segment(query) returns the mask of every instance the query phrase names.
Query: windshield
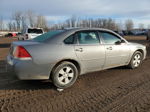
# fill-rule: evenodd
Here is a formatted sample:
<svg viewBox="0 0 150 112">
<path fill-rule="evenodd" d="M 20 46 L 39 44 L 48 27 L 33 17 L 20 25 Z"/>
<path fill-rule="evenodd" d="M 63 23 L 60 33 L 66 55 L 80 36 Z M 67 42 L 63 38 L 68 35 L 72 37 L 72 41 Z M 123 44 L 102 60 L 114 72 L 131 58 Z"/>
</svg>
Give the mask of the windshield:
<svg viewBox="0 0 150 112">
<path fill-rule="evenodd" d="M 43 33 L 42 29 L 28 29 L 28 33 L 34 33 L 39 34 Z"/>
<path fill-rule="evenodd" d="M 54 30 L 56 31 L 51 31 L 44 34 L 36 37 L 37 38 L 32 39 L 35 41 L 42 42 L 50 38 L 51 38 L 56 35 L 60 34 L 60 33 L 64 31 L 62 30 Z"/>
</svg>

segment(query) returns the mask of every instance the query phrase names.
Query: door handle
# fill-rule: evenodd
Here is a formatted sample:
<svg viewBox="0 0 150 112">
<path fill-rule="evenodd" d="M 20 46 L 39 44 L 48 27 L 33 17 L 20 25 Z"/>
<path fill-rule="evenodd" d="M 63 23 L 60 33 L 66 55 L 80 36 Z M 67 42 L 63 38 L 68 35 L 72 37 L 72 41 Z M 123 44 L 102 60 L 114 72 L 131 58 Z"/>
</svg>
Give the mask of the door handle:
<svg viewBox="0 0 150 112">
<path fill-rule="evenodd" d="M 112 50 L 112 47 L 107 47 L 107 50 Z"/>
<path fill-rule="evenodd" d="M 83 48 L 78 48 L 80 49 L 75 49 L 75 51 L 82 52 L 83 52 Z"/>
</svg>

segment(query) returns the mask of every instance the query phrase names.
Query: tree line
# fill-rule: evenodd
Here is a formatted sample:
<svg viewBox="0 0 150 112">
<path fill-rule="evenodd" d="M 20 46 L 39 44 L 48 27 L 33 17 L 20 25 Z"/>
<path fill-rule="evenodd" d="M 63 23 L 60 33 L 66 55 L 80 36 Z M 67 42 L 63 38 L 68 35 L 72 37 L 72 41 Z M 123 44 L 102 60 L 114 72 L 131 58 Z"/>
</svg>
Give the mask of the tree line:
<svg viewBox="0 0 150 112">
<path fill-rule="evenodd" d="M 7 30 L 12 31 L 20 31 L 25 28 L 28 27 L 38 27 L 46 29 L 48 29 L 48 24 L 46 19 L 45 16 L 39 15 L 36 14 L 31 11 L 24 12 L 24 13 L 20 11 L 16 11 L 18 12 L 13 13 L 11 17 L 11 20 L 10 21 L 6 23 Z M 0 19 L 0 30 L 3 30 L 4 28 L 4 24 L 3 19 Z"/>
<path fill-rule="evenodd" d="M 84 27 L 93 28 L 91 27 L 98 28 L 104 28 L 117 31 L 122 30 L 124 29 L 124 26 L 126 30 L 128 31 L 134 28 L 134 24 L 132 20 L 130 19 L 126 20 L 125 22 L 125 26 L 122 24 L 124 23 L 119 22 L 121 23 L 116 22 L 114 19 L 110 18 L 104 19 L 100 18 L 96 19 L 89 18 L 85 19 L 79 18 L 81 17 L 72 16 L 72 17 L 68 19 L 64 22 L 62 23 L 56 24 L 50 27 L 50 29 L 57 29 L 66 28 L 79 27 L 86 28 Z"/>
<path fill-rule="evenodd" d="M 11 20 L 7 23 L 6 24 L 8 30 L 11 31 L 20 31 L 25 28 L 28 27 L 38 27 L 42 28 L 47 31 L 47 30 L 51 30 L 67 28 L 78 27 L 82 27 L 82 28 L 86 27 L 93 28 L 91 27 L 98 28 L 106 28 L 108 29 L 117 31 L 125 29 L 125 30 L 129 31 L 133 29 L 134 27 L 134 22 L 130 19 L 125 20 L 122 24 L 122 22 L 119 23 L 115 21 L 117 20 L 110 18 L 105 19 L 103 18 L 99 18 L 95 19 L 89 18 L 83 18 L 75 16 L 73 16 L 63 22 L 55 24 L 49 25 L 47 20 L 45 16 L 37 14 L 36 14 L 32 11 L 23 12 L 19 11 L 12 13 L 12 15 Z M 0 30 L 4 30 L 4 23 L 2 18 L 0 18 Z M 142 24 L 139 24 L 139 29 L 143 29 L 144 28 L 144 24 L 140 23 Z"/>
</svg>

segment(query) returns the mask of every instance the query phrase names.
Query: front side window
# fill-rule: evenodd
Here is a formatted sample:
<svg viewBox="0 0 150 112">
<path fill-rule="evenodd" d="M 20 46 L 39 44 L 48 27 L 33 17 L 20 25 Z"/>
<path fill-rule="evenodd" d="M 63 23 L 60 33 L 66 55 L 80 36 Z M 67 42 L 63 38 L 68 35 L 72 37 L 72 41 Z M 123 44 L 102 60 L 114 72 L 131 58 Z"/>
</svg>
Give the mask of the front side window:
<svg viewBox="0 0 150 112">
<path fill-rule="evenodd" d="M 110 33 L 106 32 L 101 32 L 100 34 L 104 42 L 104 43 L 109 44 L 114 44 L 119 41 L 120 41 L 122 40 L 118 37 Z"/>
<path fill-rule="evenodd" d="M 77 35 L 79 44 L 96 44 L 100 43 L 97 32 L 91 31 L 86 31 L 84 32 L 78 32 L 78 34 Z"/>
</svg>

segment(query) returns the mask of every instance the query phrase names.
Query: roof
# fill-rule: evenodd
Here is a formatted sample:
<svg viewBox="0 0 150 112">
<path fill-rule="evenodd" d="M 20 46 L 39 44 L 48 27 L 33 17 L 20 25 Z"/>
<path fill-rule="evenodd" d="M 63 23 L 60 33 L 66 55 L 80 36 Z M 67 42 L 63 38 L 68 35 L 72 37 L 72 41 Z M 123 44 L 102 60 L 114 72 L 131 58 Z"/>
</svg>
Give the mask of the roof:
<svg viewBox="0 0 150 112">
<path fill-rule="evenodd" d="M 76 32 L 76 31 L 85 30 L 96 30 L 107 31 L 112 32 L 112 30 L 101 28 L 65 28 L 64 30 Z"/>
</svg>

